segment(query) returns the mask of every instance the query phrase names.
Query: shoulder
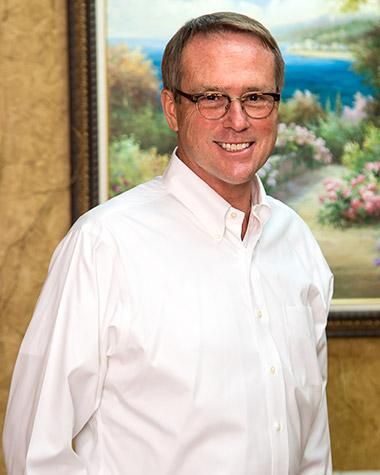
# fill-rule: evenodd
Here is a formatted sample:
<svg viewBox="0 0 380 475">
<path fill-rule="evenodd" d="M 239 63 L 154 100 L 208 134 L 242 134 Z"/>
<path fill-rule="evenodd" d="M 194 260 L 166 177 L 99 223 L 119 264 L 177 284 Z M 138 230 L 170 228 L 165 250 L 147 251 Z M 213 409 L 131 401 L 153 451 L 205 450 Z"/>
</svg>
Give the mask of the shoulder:
<svg viewBox="0 0 380 475">
<path fill-rule="evenodd" d="M 167 194 L 162 184 L 162 179 L 158 177 L 119 195 L 93 208 L 82 215 L 72 226 L 55 250 L 52 257 L 52 262 L 56 260 L 57 256 L 69 256 L 73 259 L 77 256 L 86 254 L 99 255 L 117 254 L 121 242 L 127 242 L 129 237 L 136 234 L 136 228 L 140 223 L 149 221 L 149 215 L 156 214 L 157 205 L 163 207 Z"/>
<path fill-rule="evenodd" d="M 312 233 L 309 227 L 297 212 L 292 208 L 281 201 L 270 196 L 266 197 L 271 209 L 271 217 L 270 221 L 271 225 L 279 228 L 283 233 L 291 238 L 295 238 L 303 236 L 313 237 Z"/>
<path fill-rule="evenodd" d="M 283 202 L 272 197 L 268 196 L 268 203 L 271 207 L 271 218 L 267 224 L 269 224 L 268 229 L 270 235 L 275 239 L 281 240 L 285 244 L 287 249 L 292 249 L 300 256 L 302 256 L 303 260 L 319 266 L 328 267 L 320 247 L 312 231 L 308 225 L 297 212 Z"/>
<path fill-rule="evenodd" d="M 151 213 L 154 208 L 167 197 L 167 193 L 162 183 L 161 176 L 149 181 L 108 200 L 85 213 L 74 223 L 72 231 L 98 235 L 99 233 L 112 234 L 125 231 L 125 227 L 131 227 L 135 217 L 145 217 Z"/>
<path fill-rule="evenodd" d="M 307 270 L 312 279 L 314 289 L 318 289 L 318 295 L 323 295 L 323 308 L 328 309 L 331 300 L 333 288 L 333 277 L 329 266 L 317 241 L 308 225 L 292 208 L 280 201 L 271 197 L 267 197 L 268 203 L 271 207 L 272 214 L 270 219 L 264 228 L 264 231 L 268 230 L 270 244 L 271 246 L 279 244 L 283 254 L 291 256 L 302 263 L 303 268 Z"/>
</svg>

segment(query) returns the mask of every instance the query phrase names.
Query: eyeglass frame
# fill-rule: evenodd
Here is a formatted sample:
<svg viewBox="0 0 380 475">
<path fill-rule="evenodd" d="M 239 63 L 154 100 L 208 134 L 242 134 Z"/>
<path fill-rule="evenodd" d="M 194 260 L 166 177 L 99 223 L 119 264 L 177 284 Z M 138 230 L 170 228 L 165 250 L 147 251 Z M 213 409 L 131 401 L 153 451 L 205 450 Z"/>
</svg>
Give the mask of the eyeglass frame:
<svg viewBox="0 0 380 475">
<path fill-rule="evenodd" d="M 205 91 L 204 93 L 200 93 L 190 94 L 175 88 L 174 93 L 186 98 L 187 99 L 196 104 L 196 107 L 200 115 L 207 120 L 218 120 L 224 117 L 227 113 L 233 100 L 237 100 L 239 101 L 243 111 L 247 114 L 248 117 L 258 120 L 268 118 L 273 111 L 275 103 L 280 101 L 281 97 L 281 93 L 269 92 L 263 92 L 249 91 L 237 97 L 231 97 L 230 95 L 223 93 L 219 91 Z M 207 94 L 212 94 L 214 93 L 224 97 L 228 99 L 228 104 L 226 105 L 224 113 L 218 118 L 209 118 L 204 116 L 201 112 L 199 108 L 199 101 L 202 97 L 206 97 Z M 251 94 L 252 95 L 262 96 L 264 95 L 273 97 L 273 102 L 272 107 L 268 114 L 262 117 L 253 117 L 245 110 L 243 97 Z"/>
</svg>

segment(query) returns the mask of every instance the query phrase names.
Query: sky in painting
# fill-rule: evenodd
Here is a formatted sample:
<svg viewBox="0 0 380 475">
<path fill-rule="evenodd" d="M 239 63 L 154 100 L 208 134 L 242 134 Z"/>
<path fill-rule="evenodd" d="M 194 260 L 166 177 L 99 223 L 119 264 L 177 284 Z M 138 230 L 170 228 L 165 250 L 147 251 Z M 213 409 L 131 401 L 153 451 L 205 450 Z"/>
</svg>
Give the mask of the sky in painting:
<svg viewBox="0 0 380 475">
<path fill-rule="evenodd" d="M 234 11 L 251 16 L 262 22 L 269 28 L 278 28 L 294 24 L 306 23 L 321 17 L 334 18 L 338 16 L 337 0 L 108 0 L 108 36 L 112 38 L 120 37 L 139 38 L 160 38 L 165 39 L 172 35 L 185 21 L 197 16 L 215 11 Z M 364 8 L 364 12 L 372 12 L 378 9 L 378 0 L 369 0 Z"/>
</svg>

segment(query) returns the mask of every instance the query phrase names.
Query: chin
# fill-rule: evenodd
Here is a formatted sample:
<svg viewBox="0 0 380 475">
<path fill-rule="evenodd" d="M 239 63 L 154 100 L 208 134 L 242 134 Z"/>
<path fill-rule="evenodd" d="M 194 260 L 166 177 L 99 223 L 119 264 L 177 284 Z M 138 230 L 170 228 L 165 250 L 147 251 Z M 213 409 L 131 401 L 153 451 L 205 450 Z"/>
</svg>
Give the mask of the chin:
<svg viewBox="0 0 380 475">
<path fill-rule="evenodd" d="M 251 182 L 255 174 L 255 172 L 251 173 L 242 175 L 229 175 L 221 176 L 217 177 L 219 180 L 227 184 L 235 186 L 243 185 Z"/>
<path fill-rule="evenodd" d="M 224 177 L 224 181 L 225 181 L 231 184 L 237 185 L 241 185 L 245 183 L 250 182 L 253 178 L 254 177 L 257 170 L 256 168 L 252 168 L 250 167 L 249 169 L 245 169 L 235 170 L 231 171 L 231 173 L 225 173 Z"/>
</svg>

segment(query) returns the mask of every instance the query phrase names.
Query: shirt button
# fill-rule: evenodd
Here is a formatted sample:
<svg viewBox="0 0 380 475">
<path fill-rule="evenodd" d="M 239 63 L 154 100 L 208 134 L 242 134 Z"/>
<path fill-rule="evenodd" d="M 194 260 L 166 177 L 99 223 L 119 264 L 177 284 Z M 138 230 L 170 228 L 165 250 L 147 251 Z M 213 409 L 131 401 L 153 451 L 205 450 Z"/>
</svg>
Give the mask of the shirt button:
<svg viewBox="0 0 380 475">
<path fill-rule="evenodd" d="M 276 369 L 273 365 L 270 369 L 270 372 L 274 375 L 276 373 Z"/>
<path fill-rule="evenodd" d="M 233 220 L 234 219 L 237 217 L 237 213 L 235 212 L 231 212 L 230 216 Z"/>
<path fill-rule="evenodd" d="M 278 432 L 280 432 L 282 428 L 281 424 L 278 422 L 277 421 L 274 425 L 275 430 Z"/>
<path fill-rule="evenodd" d="M 258 319 L 262 318 L 263 315 L 261 310 L 259 308 L 256 313 L 258 318 L 260 318 Z"/>
</svg>

